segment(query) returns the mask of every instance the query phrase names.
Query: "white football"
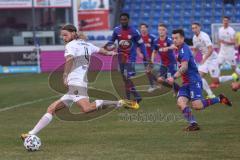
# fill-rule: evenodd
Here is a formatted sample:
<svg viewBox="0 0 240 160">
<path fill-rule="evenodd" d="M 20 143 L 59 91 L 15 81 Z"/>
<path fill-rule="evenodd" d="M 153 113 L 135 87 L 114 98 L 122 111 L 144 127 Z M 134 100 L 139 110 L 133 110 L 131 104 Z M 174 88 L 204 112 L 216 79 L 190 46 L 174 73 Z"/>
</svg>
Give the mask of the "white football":
<svg viewBox="0 0 240 160">
<path fill-rule="evenodd" d="M 40 138 L 35 135 L 29 135 L 29 136 L 25 138 L 24 143 L 25 148 L 29 151 L 35 151 L 39 150 L 40 146 L 41 146 L 41 142 Z"/>
</svg>

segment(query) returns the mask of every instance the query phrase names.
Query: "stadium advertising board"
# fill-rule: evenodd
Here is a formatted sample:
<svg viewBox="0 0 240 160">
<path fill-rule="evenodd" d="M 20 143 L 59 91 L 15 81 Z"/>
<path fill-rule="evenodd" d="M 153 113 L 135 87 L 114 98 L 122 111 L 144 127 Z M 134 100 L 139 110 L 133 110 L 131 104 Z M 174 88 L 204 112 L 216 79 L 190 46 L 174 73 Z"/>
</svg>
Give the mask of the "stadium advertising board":
<svg viewBox="0 0 240 160">
<path fill-rule="evenodd" d="M 30 8 L 32 5 L 32 0 L 0 0 L 0 8 Z"/>
<path fill-rule="evenodd" d="M 109 28 L 109 1 L 107 0 L 78 0 L 78 19 L 79 29 L 84 31 L 101 30 L 108 30 Z"/>
<path fill-rule="evenodd" d="M 34 6 L 38 8 L 40 7 L 47 8 L 52 8 L 61 7 L 65 8 L 67 7 L 71 7 L 71 0 L 34 0 Z M 32 0 L 0 0 L 0 8 L 31 8 L 32 6 Z"/>
<path fill-rule="evenodd" d="M 0 53 L 1 58 L 0 61 L 0 73 L 15 73 L 38 72 L 39 68 L 38 66 L 37 53 L 34 51 L 25 51 L 21 52 L 6 52 Z"/>
</svg>

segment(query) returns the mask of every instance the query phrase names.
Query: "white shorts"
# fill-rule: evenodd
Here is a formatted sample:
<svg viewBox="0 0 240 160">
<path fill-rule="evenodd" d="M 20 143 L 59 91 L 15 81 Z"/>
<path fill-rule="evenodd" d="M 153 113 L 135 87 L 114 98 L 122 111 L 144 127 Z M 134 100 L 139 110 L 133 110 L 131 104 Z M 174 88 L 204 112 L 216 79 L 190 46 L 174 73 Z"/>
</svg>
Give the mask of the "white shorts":
<svg viewBox="0 0 240 160">
<path fill-rule="evenodd" d="M 220 50 L 220 51 L 218 55 L 218 64 L 221 65 L 225 63 L 228 63 L 229 65 L 236 66 L 235 50 L 233 49 L 222 50 L 224 49 Z"/>
<path fill-rule="evenodd" d="M 73 103 L 74 102 L 76 102 L 82 99 L 86 99 L 85 98 L 89 99 L 87 92 L 87 88 L 86 87 L 76 86 L 69 86 L 69 89 L 67 93 L 60 98 L 60 99 L 66 106 L 70 107 Z"/>
<path fill-rule="evenodd" d="M 213 78 L 218 78 L 220 75 L 220 70 L 218 66 L 218 62 L 217 59 L 212 59 L 214 60 L 209 60 L 207 61 L 203 64 L 198 67 L 198 70 L 201 72 L 206 73 L 210 73 L 210 76 Z"/>
</svg>

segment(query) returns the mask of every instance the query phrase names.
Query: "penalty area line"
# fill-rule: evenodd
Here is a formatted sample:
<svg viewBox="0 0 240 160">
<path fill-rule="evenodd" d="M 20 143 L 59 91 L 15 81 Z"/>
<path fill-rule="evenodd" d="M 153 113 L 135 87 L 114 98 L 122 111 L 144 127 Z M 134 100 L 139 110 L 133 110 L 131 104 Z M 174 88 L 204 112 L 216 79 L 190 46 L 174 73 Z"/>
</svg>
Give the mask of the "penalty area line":
<svg viewBox="0 0 240 160">
<path fill-rule="evenodd" d="M 38 100 L 29 101 L 15 105 L 9 106 L 10 107 L 5 107 L 0 109 L 0 112 L 2 112 L 17 108 L 24 106 L 33 104 L 47 100 L 49 100 L 60 96 L 58 95 L 54 95 L 56 96 L 51 96 L 51 97 L 36 99 Z"/>
</svg>

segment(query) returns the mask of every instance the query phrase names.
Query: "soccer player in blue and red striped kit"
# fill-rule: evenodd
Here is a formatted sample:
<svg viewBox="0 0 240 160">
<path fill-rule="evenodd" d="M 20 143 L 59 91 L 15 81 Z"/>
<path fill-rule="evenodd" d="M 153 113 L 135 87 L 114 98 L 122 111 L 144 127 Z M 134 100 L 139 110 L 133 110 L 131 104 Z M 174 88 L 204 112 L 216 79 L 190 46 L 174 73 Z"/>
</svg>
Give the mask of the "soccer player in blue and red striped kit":
<svg viewBox="0 0 240 160">
<path fill-rule="evenodd" d="M 158 26 L 158 30 L 159 36 L 154 42 L 154 48 L 151 59 L 152 63 L 154 63 L 155 56 L 157 53 L 159 54 L 161 58 L 161 62 L 160 69 L 159 73 L 156 79 L 158 83 L 162 84 L 167 81 L 165 80 L 169 77 L 171 77 L 176 73 L 177 69 L 177 64 L 175 56 L 173 50 L 176 49 L 175 44 L 174 46 L 171 38 L 167 36 L 167 28 L 165 24 L 160 23 Z M 175 93 L 178 91 L 179 87 L 177 83 L 173 83 L 173 89 Z"/>
<path fill-rule="evenodd" d="M 177 30 L 173 30 L 172 34 L 173 40 L 174 45 L 178 48 L 176 52 L 177 58 L 178 63 L 179 61 L 179 68 L 177 72 L 175 73 L 173 77 L 168 78 L 169 83 L 173 83 L 175 79 L 182 78 L 183 83 L 178 92 L 177 104 L 181 110 L 183 115 L 190 125 L 184 130 L 189 131 L 195 131 L 200 129 L 196 120 L 187 102 L 191 102 L 192 107 L 196 110 L 202 110 L 214 104 L 220 103 L 223 104 L 230 106 L 232 105 L 228 98 L 221 94 L 217 97 L 216 98 L 204 99 L 202 95 L 202 81 L 198 71 L 198 69 L 193 56 L 191 50 L 188 45 L 184 42 L 184 31 L 181 29 L 175 29 Z"/>
<path fill-rule="evenodd" d="M 150 34 L 148 30 L 148 25 L 146 23 L 142 23 L 139 25 L 141 36 L 145 45 L 147 53 L 147 57 L 150 61 L 154 47 L 154 41 L 156 37 L 152 34 Z M 148 89 L 148 92 L 153 92 L 156 88 L 157 90 L 157 86 L 155 85 L 154 84 L 155 77 L 153 77 L 153 76 L 150 72 L 146 71 L 147 76 L 149 80 L 150 86 Z M 142 56 L 141 52 L 139 55 Z"/>
<path fill-rule="evenodd" d="M 142 39 L 139 31 L 129 24 L 129 21 L 130 17 L 128 13 L 121 13 L 120 18 L 120 25 L 114 28 L 113 33 L 111 39 L 108 43 L 114 43 L 116 39 L 118 43 L 118 60 L 120 68 L 120 71 L 122 75 L 123 79 L 125 83 L 126 98 L 129 99 L 132 93 L 135 101 L 139 103 L 142 99 L 140 95 L 137 91 L 133 83 L 130 78 L 136 75 L 135 69 L 135 65 L 137 53 L 137 47 L 139 47 L 142 55 L 143 55 L 143 60 L 146 67 L 147 60 L 146 53 L 146 48 Z"/>
</svg>

